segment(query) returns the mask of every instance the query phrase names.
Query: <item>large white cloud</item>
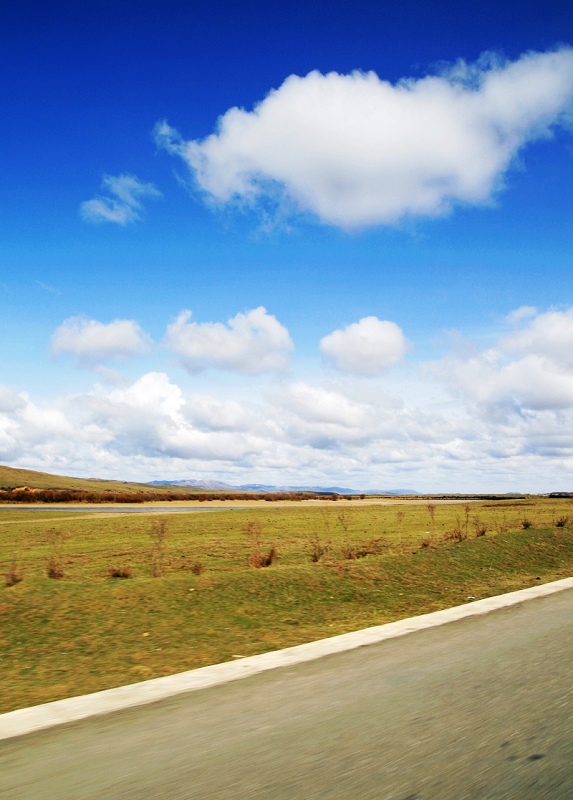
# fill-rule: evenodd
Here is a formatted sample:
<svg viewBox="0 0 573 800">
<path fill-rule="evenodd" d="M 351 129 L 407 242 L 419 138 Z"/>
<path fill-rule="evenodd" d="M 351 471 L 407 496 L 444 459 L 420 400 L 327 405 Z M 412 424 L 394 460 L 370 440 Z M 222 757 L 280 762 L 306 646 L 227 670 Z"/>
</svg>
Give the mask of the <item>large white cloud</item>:
<svg viewBox="0 0 573 800">
<path fill-rule="evenodd" d="M 518 310 L 508 318 L 522 327 L 501 337 L 495 346 L 466 357 L 451 356 L 430 368 L 433 373 L 469 400 L 483 406 L 486 411 L 516 409 L 523 411 L 573 409 L 573 308 L 560 311 L 537 312 L 531 308 Z"/>
<path fill-rule="evenodd" d="M 166 121 L 157 124 L 155 132 L 157 143 L 183 159 L 195 176 L 198 187 L 217 202 L 226 203 L 234 199 L 254 203 L 264 195 L 292 202 L 297 209 L 315 214 L 321 221 L 347 228 L 380 224 L 393 224 L 405 216 L 435 216 L 447 212 L 456 202 L 476 204 L 486 201 L 494 192 L 516 153 L 526 142 L 544 136 L 570 112 L 573 93 L 573 49 L 566 47 L 548 53 L 527 53 L 514 62 L 502 62 L 486 56 L 473 66 L 460 62 L 443 73 L 418 80 L 405 79 L 393 85 L 372 73 L 291 75 L 251 111 L 232 107 L 219 119 L 217 132 L 201 140 L 185 141 Z"/>
<path fill-rule="evenodd" d="M 372 376 L 381 374 L 386 369 L 399 363 L 404 357 L 408 344 L 400 327 L 394 322 L 379 319 L 375 316 L 369 316 L 349 325 L 343 329 L 337 330 L 322 338 L 320 342 L 320 351 L 323 357 L 337 369 L 359 375 Z"/>
<path fill-rule="evenodd" d="M 164 343 L 181 356 L 182 363 L 189 372 L 197 372 L 212 367 L 240 372 L 247 374 L 255 374 L 284 368 L 287 363 L 288 355 L 294 348 L 287 329 L 262 306 L 244 313 L 239 313 L 225 324 L 218 322 L 197 323 L 190 321 L 192 312 L 185 310 L 168 327 Z"/>
<path fill-rule="evenodd" d="M 0 409 L 0 463 L 62 473 L 130 479 L 213 477 L 237 484 L 254 481 L 284 484 L 344 484 L 358 488 L 408 487 L 438 491 L 547 490 L 567 487 L 564 478 L 573 468 L 573 409 L 541 409 L 509 415 L 502 420 L 475 412 L 471 403 L 437 406 L 425 403 L 429 389 L 419 391 L 419 403 L 403 407 L 364 389 L 364 381 L 345 381 L 345 385 L 299 382 L 257 392 L 246 400 L 236 400 L 236 385 L 221 389 L 215 397 L 195 392 L 188 394 L 163 372 L 149 372 L 122 390 L 96 385 L 91 391 L 37 403 L 23 393 L 5 392 L 8 401 Z"/>
<path fill-rule="evenodd" d="M 67 318 L 56 330 L 51 339 L 51 350 L 54 357 L 64 353 L 73 354 L 80 365 L 93 366 L 109 359 L 121 359 L 146 352 L 149 347 L 149 338 L 134 320 L 117 320 L 106 323 L 80 316 Z"/>
<path fill-rule="evenodd" d="M 95 223 L 112 222 L 123 226 L 141 219 L 140 213 L 142 208 L 140 198 L 157 198 L 162 196 L 161 192 L 151 183 L 144 183 L 138 180 L 134 175 L 122 174 L 118 176 L 105 175 L 102 182 L 102 188 L 106 189 L 112 197 L 98 196 L 81 204 L 80 212 L 84 220 Z"/>
</svg>

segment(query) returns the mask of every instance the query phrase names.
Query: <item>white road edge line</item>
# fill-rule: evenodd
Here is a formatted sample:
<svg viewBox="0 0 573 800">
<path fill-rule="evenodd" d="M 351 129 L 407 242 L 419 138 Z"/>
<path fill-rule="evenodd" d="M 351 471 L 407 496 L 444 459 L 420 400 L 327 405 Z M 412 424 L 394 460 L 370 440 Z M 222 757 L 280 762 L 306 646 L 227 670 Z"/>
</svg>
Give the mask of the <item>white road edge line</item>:
<svg viewBox="0 0 573 800">
<path fill-rule="evenodd" d="M 418 631 L 443 625 L 458 620 L 487 613 L 568 589 L 573 589 L 573 577 L 472 602 L 459 606 L 275 651 L 196 669 L 169 676 L 13 711 L 0 715 L 0 739 L 7 739 L 93 716 L 151 703 L 183 693 L 211 687 L 251 676 L 264 671 L 297 664 L 373 644 Z"/>
</svg>

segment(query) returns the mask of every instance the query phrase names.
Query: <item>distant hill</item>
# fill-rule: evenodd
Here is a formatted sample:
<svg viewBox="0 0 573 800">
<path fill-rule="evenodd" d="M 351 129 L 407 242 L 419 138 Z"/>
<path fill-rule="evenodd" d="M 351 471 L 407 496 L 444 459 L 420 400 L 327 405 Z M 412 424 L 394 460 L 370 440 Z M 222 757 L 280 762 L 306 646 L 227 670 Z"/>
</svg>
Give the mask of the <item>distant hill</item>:
<svg viewBox="0 0 573 800">
<path fill-rule="evenodd" d="M 218 491 L 237 491 L 239 487 L 233 486 L 223 482 L 214 480 L 200 480 L 186 479 L 173 481 L 165 480 L 157 480 L 149 482 L 148 485 L 155 486 L 169 486 L 190 488 L 199 489 L 206 489 Z"/>
<path fill-rule="evenodd" d="M 313 485 L 281 486 L 262 484 L 245 484 L 236 486 L 213 480 L 184 479 L 171 481 L 152 481 L 149 485 L 158 486 L 176 486 L 199 489 L 204 489 L 224 491 L 250 491 L 260 493 L 283 493 L 298 492 L 333 493 L 345 495 L 357 495 L 361 494 L 376 495 L 417 495 L 417 491 L 409 489 L 379 490 L 354 489 L 337 486 L 321 486 Z"/>
<path fill-rule="evenodd" d="M 33 489 L 73 490 L 102 493 L 108 492 L 113 493 L 125 493 L 134 494 L 143 492 L 154 494 L 164 491 L 159 486 L 155 487 L 147 483 L 125 482 L 114 480 L 97 479 L 93 478 L 86 479 L 55 475 L 32 470 L 15 468 L 0 465 L 0 489 L 13 489 L 19 487 L 27 487 Z M 173 491 L 178 491 L 176 485 Z"/>
<path fill-rule="evenodd" d="M 179 492 L 183 495 L 192 492 L 231 492 L 276 493 L 303 492 L 347 494 L 417 494 L 411 490 L 358 490 L 335 486 L 278 486 L 263 484 L 248 484 L 236 486 L 221 481 L 189 479 L 179 480 L 157 480 L 145 483 L 129 482 L 91 478 L 87 479 L 58 475 L 32 470 L 8 467 L 0 465 L 0 491 L 24 487 L 42 490 L 70 490 L 97 493 L 148 494 L 163 494 L 168 486 L 170 491 Z"/>
</svg>

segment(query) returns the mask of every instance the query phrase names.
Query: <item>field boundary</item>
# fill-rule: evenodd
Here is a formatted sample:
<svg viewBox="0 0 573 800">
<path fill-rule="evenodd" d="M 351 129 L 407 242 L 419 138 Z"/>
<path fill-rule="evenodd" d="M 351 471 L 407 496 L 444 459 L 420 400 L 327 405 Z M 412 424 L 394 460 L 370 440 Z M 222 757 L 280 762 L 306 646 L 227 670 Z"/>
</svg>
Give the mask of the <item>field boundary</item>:
<svg viewBox="0 0 573 800">
<path fill-rule="evenodd" d="M 208 688 L 248 677 L 269 670 L 298 664 L 369 645 L 470 617 L 481 615 L 573 588 L 573 576 L 537 586 L 471 602 L 462 605 L 287 648 L 154 679 L 13 711 L 0 715 L 0 740 L 12 738 L 55 726 L 154 702 L 187 692 Z"/>
</svg>

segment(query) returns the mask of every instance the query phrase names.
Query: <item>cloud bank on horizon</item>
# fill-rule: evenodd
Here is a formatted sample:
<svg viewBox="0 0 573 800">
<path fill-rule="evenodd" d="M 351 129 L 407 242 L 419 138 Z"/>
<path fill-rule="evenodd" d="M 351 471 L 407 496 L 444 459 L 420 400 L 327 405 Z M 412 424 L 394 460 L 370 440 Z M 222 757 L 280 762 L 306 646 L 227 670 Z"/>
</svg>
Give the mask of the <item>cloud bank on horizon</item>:
<svg viewBox="0 0 573 800">
<path fill-rule="evenodd" d="M 328 482 L 344 474 L 357 486 L 370 484 L 374 471 L 384 483 L 398 472 L 417 484 L 424 473 L 426 483 L 462 468 L 467 479 L 487 471 L 493 484 L 500 480 L 509 488 L 527 480 L 533 465 L 542 465 L 550 480 L 557 480 L 564 463 L 573 461 L 573 436 L 563 433 L 573 427 L 573 307 L 560 310 L 517 309 L 507 320 L 506 329 L 491 348 L 475 349 L 470 359 L 451 354 L 440 359 L 419 363 L 407 377 L 415 390 L 410 398 L 401 397 L 390 378 L 392 364 L 384 363 L 385 377 L 371 367 L 372 331 L 378 332 L 383 350 L 394 337 L 393 361 L 404 355 L 404 334 L 395 323 L 366 318 L 368 336 L 359 338 L 365 319 L 332 333 L 350 334 L 357 364 L 364 367 L 337 381 L 322 376 L 263 381 L 250 366 L 261 354 L 261 344 L 249 326 L 249 320 L 274 320 L 279 345 L 292 344 L 287 329 L 261 307 L 222 323 L 197 323 L 197 341 L 191 333 L 193 363 L 236 371 L 239 364 L 245 381 L 258 381 L 256 392 L 238 393 L 236 383 L 206 390 L 181 388 L 164 370 L 149 371 L 122 387 L 95 386 L 89 391 L 70 394 L 50 403 L 36 403 L 26 394 L 0 385 L 0 452 L 2 460 L 41 468 L 56 462 L 61 471 L 114 474 L 179 476 L 183 473 L 212 471 L 240 481 L 245 472 L 299 480 L 303 473 Z M 150 342 L 135 321 L 117 320 L 107 325 L 94 320 L 71 319 L 57 329 L 52 343 L 56 351 L 73 353 L 80 361 L 135 355 Z M 242 326 L 247 332 L 230 362 L 222 363 L 217 347 Z M 185 330 L 189 318 L 185 312 L 179 318 Z M 345 340 L 337 355 L 346 357 Z M 554 460 L 548 469 L 547 456 Z"/>
<path fill-rule="evenodd" d="M 502 187 L 506 172 L 526 144 L 549 135 L 556 127 L 571 124 L 573 92 L 573 48 L 564 46 L 548 53 L 526 53 L 514 62 L 504 61 L 486 53 L 473 65 L 461 60 L 438 73 L 418 80 L 405 79 L 393 85 L 371 72 L 290 75 L 278 89 L 272 91 L 251 111 L 233 107 L 219 118 L 216 132 L 203 139 L 186 141 L 166 120 L 155 125 L 156 144 L 185 162 L 200 192 L 218 204 L 237 202 L 255 207 L 262 201 L 272 200 L 279 207 L 310 214 L 323 223 L 349 229 L 378 225 L 393 225 L 408 217 L 434 217 L 446 214 L 457 204 L 484 204 Z"/>
</svg>

